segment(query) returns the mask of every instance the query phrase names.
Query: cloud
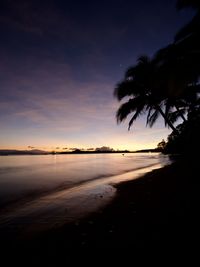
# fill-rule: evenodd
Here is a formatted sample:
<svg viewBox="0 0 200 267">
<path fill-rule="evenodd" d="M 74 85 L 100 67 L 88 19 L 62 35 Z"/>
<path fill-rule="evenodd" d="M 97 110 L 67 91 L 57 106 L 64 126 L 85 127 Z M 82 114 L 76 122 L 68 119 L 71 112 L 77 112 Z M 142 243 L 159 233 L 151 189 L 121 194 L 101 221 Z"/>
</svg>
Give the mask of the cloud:
<svg viewBox="0 0 200 267">
<path fill-rule="evenodd" d="M 72 149 L 77 149 L 77 147 L 91 147 L 102 146 L 106 143 L 115 148 L 123 149 L 133 147 L 139 149 L 145 147 L 147 143 L 152 144 L 166 135 L 167 130 L 158 128 L 146 129 L 143 118 L 135 123 L 131 132 L 127 132 L 127 126 L 126 122 L 120 126 L 116 126 L 115 113 L 119 104 L 112 96 L 114 84 L 112 80 L 104 80 L 103 77 L 96 81 L 88 79 L 83 82 L 75 79 L 70 66 L 66 63 L 45 58 L 40 61 L 36 58 L 31 57 L 21 61 L 21 65 L 18 66 L 14 59 L 6 59 L 4 55 L 0 68 L 2 77 L 0 84 L 1 89 L 0 102 L 0 120 L 1 126 L 4 130 L 6 140 L 11 133 L 15 133 L 15 137 L 10 137 L 16 139 L 16 135 L 26 135 L 27 142 L 38 144 L 38 142 L 48 145 L 50 143 L 54 143 L 55 148 L 58 144 L 61 148 L 66 142 Z M 3 63 L 5 63 L 5 73 L 3 67 Z M 27 136 L 31 136 L 28 140 Z M 43 141 L 37 141 L 43 139 Z"/>
<path fill-rule="evenodd" d="M 72 147 L 73 148 L 69 148 L 69 150 L 73 151 L 80 150 L 84 150 L 82 148 Z"/>
<path fill-rule="evenodd" d="M 114 151 L 114 149 L 107 146 L 101 146 L 103 147 L 96 148 L 95 151 L 101 152 L 105 152 L 103 151 L 107 152 Z"/>
<path fill-rule="evenodd" d="M 15 60 L 9 60 L 4 58 L 3 63 L 0 63 L 0 71 L 5 66 L 4 73 L 4 78 L 0 83 L 2 90 L 0 98 L 1 105 L 0 106 L 2 118 L 7 116 L 9 122 L 9 116 L 25 122 L 27 124 L 43 128 L 70 132 L 86 130 L 87 128 L 94 129 L 96 124 L 105 126 L 110 124 L 110 120 L 113 120 L 114 116 L 116 103 L 113 98 L 112 93 L 112 83 L 105 83 L 105 81 L 89 81 L 81 82 L 74 79 L 68 64 L 61 63 L 50 59 L 38 61 L 38 59 L 33 59 L 31 66 L 30 61 L 32 58 L 23 62 L 18 69 Z"/>
<path fill-rule="evenodd" d="M 29 149 L 34 149 L 36 148 L 32 146 L 28 146 Z"/>
<path fill-rule="evenodd" d="M 34 144 L 38 142 L 46 144 L 50 143 L 56 146 L 63 147 L 66 143 L 71 147 L 94 147 L 108 144 L 112 147 L 138 141 L 152 139 L 163 133 L 158 131 L 152 132 L 147 131 L 139 124 L 134 125 L 133 131 L 128 133 L 126 123 L 117 127 L 115 119 L 115 113 L 119 105 L 112 95 L 115 84 L 121 77 L 123 71 L 119 64 L 126 65 L 133 62 L 136 54 L 145 46 L 142 38 L 137 39 L 138 35 L 130 23 L 131 32 L 127 29 L 126 22 L 132 20 L 132 6 L 118 0 L 114 5 L 110 1 L 102 2 L 98 6 L 89 0 L 90 4 L 79 1 L 78 9 L 76 3 L 67 1 L 11 0 L 3 1 L 3 7 L 0 11 L 0 20 L 2 35 L 0 54 L 0 112 L 1 138 L 4 134 L 4 141 L 9 136 L 11 140 L 22 139 L 32 143 L 32 139 L 36 140 Z M 86 13 L 81 10 L 80 5 L 87 9 Z M 140 32 L 139 37 L 144 34 Z M 126 13 L 125 17 L 121 16 Z"/>
</svg>

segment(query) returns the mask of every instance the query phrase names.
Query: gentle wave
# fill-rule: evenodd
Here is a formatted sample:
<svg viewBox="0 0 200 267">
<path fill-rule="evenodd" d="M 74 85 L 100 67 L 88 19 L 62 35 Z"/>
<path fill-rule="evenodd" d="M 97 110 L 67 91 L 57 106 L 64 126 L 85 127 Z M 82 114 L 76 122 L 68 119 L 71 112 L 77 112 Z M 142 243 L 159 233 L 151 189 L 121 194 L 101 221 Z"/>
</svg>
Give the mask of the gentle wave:
<svg viewBox="0 0 200 267">
<path fill-rule="evenodd" d="M 24 156 L 0 157 L 0 208 L 4 209 L 17 203 L 24 203 L 24 201 L 30 201 L 42 196 L 50 194 L 57 191 L 69 189 L 93 181 L 106 179 L 107 181 L 118 175 L 123 175 L 130 172 L 136 172 L 141 169 L 150 167 L 156 164 L 165 164 L 168 162 L 168 158 L 158 154 L 150 154 L 145 153 L 141 154 L 127 154 L 123 156 L 119 154 L 108 154 L 86 155 L 62 155 L 54 156 L 50 155 L 34 156 Z"/>
<path fill-rule="evenodd" d="M 161 167 L 169 163 L 168 159 L 159 155 L 131 155 L 124 157 L 113 155 L 108 156 L 98 155 L 96 159 L 88 156 L 83 158 L 81 157 L 76 157 L 79 161 L 73 159 L 73 163 L 69 164 L 72 159 L 68 157 L 58 157 L 54 164 L 49 164 L 52 158 L 44 156 L 44 167 L 36 163 L 42 159 L 34 156 L 35 162 L 31 162 L 29 157 L 26 163 L 30 168 L 20 171 L 14 175 L 9 172 L 5 175 L 0 175 L 0 235 L 8 234 L 12 237 L 33 234 L 36 232 L 54 228 L 66 223 L 75 221 L 101 208 L 111 201 L 116 193 L 116 189 L 112 186 L 121 182 L 130 180 L 137 179 L 142 175 L 150 171 Z M 12 167 L 16 167 L 16 165 L 23 165 L 25 162 L 18 162 L 18 158 L 15 158 L 15 164 L 8 163 Z M 39 168 L 34 171 L 33 165 Z M 39 187 L 38 181 L 44 185 Z"/>
<path fill-rule="evenodd" d="M 72 190 L 78 188 L 80 189 L 87 185 L 93 184 L 97 185 L 104 184 L 113 184 L 118 183 L 124 180 L 129 180 L 130 178 L 133 179 L 137 176 L 137 172 L 141 170 L 141 173 L 145 173 L 148 168 L 149 172 L 152 168 L 157 166 L 161 167 L 160 165 L 156 164 L 150 164 L 144 167 L 133 168 L 123 172 L 119 172 L 118 174 L 108 175 L 95 176 L 89 179 L 87 179 L 83 181 L 77 182 L 71 185 L 65 184 L 61 184 L 54 188 L 45 190 L 43 191 L 35 190 L 17 198 L 12 199 L 8 199 L 7 202 L 5 200 L 0 207 L 0 211 L 10 210 L 11 209 L 16 208 L 25 204 L 25 203 L 34 201 L 39 198 L 44 197 L 64 191 L 67 192 L 67 190 Z M 127 179 L 127 173 L 129 178 Z"/>
</svg>

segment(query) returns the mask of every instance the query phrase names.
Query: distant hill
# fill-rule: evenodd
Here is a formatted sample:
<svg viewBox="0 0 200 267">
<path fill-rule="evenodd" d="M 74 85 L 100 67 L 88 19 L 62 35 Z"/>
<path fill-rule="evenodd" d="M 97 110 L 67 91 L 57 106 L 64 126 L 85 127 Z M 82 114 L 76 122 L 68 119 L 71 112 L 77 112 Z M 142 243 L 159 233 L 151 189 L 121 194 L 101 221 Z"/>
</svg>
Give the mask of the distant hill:
<svg viewBox="0 0 200 267">
<path fill-rule="evenodd" d="M 62 152 L 56 152 L 54 151 L 50 152 L 36 149 L 30 150 L 21 150 L 3 149 L 5 150 L 0 150 L 0 156 L 15 155 L 38 155 L 57 154 L 93 154 L 112 153 L 136 153 L 155 152 L 160 152 L 159 149 L 145 149 L 136 151 L 120 150 L 114 151 L 116 150 L 107 151 L 99 150 L 89 151 L 85 151 L 77 149 L 73 151 L 69 152 L 64 151 Z"/>
<path fill-rule="evenodd" d="M 9 150 L 0 150 L 0 155 L 42 155 L 49 154 L 49 152 L 41 150 L 36 149 L 32 150 L 11 150 L 7 149 Z"/>
<path fill-rule="evenodd" d="M 104 154 L 108 153 L 106 154 L 111 153 L 131 153 L 130 151 L 126 150 L 116 151 L 112 150 L 108 151 L 110 150 L 105 151 L 101 150 L 87 151 L 76 149 L 76 150 L 69 152 L 63 151 L 65 152 L 60 152 L 57 154 L 102 154 L 106 153 Z"/>
</svg>

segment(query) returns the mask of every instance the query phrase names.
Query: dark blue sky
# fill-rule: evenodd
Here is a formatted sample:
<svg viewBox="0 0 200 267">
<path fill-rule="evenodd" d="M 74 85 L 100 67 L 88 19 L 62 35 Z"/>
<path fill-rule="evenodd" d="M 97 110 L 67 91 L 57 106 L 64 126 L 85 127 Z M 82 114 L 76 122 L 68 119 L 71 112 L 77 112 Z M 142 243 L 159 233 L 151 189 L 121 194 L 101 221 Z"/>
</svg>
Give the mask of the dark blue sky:
<svg viewBox="0 0 200 267">
<path fill-rule="evenodd" d="M 113 97 L 113 89 L 116 83 L 121 79 L 126 68 L 136 62 L 137 57 L 143 54 L 153 55 L 158 49 L 173 41 L 174 33 L 192 17 L 193 11 L 189 10 L 177 12 L 175 6 L 177 1 L 173 0 L 160 1 L 156 0 L 125 1 L 66 1 L 56 0 L 42 1 L 2 0 L 0 6 L 0 32 L 1 36 L 0 47 L 0 144 L 1 148 L 9 147 L 24 148 L 30 145 L 35 147 L 52 148 L 57 146 L 64 147 L 94 147 L 106 145 L 116 148 L 122 148 L 135 149 L 154 146 L 169 133 L 160 121 L 154 129 L 146 129 L 143 118 L 137 122 L 131 132 L 127 132 L 127 125 L 116 126 L 115 113 L 119 104 Z"/>
</svg>

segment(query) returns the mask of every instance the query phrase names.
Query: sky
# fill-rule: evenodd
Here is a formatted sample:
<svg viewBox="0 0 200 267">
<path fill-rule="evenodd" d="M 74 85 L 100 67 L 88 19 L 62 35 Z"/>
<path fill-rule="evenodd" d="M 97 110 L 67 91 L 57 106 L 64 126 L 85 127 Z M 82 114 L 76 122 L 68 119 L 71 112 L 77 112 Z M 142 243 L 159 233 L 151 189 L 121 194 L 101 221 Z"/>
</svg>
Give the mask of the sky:
<svg viewBox="0 0 200 267">
<path fill-rule="evenodd" d="M 176 31 L 189 21 L 193 14 L 191 10 L 176 11 L 176 0 L 131 0 L 84 1 L 40 0 L 1 0 L 0 5 L 0 141 L 0 149 L 25 149 L 31 147 L 47 150 L 53 150 L 57 147 L 61 148 L 89 148 L 107 146 L 117 149 L 126 149 L 133 150 L 156 147 L 158 142 L 166 138 L 171 131 L 165 128 L 162 120 L 158 121 L 152 129 L 147 128 L 144 116 L 136 122 L 128 132 L 128 121 L 117 126 L 115 114 L 120 103 L 113 97 L 113 92 L 116 85 L 122 79 L 125 72 L 128 67 L 135 64 L 138 57 L 145 54 L 151 56 L 159 49 L 172 42 Z"/>
</svg>

